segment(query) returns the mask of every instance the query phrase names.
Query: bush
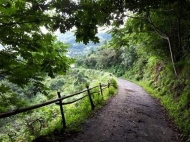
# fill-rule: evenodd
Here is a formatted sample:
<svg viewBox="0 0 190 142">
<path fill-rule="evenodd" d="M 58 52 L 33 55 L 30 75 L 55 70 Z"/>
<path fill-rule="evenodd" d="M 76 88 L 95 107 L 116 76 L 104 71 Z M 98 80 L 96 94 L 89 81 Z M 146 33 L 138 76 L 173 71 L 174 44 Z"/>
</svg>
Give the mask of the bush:
<svg viewBox="0 0 190 142">
<path fill-rule="evenodd" d="M 111 86 L 110 88 L 109 86 L 109 96 L 111 96 L 115 94 L 116 93 L 115 88 Z"/>
<path fill-rule="evenodd" d="M 117 89 L 118 87 L 117 81 L 114 79 L 112 79 L 111 82 L 110 82 L 113 87 Z"/>
</svg>

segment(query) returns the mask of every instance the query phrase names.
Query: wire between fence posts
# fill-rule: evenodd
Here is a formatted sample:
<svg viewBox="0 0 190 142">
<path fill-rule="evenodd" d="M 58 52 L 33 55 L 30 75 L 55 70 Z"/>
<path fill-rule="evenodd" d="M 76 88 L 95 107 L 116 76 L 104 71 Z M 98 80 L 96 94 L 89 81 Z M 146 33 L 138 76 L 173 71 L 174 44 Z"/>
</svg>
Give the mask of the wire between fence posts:
<svg viewBox="0 0 190 142">
<path fill-rule="evenodd" d="M 66 127 L 66 122 L 65 118 L 62 104 L 62 100 L 59 101 L 59 102 L 61 114 L 62 118 L 62 122 L 63 128 L 64 130 Z M 61 98 L 60 92 L 57 92 L 58 98 Z"/>
<path fill-rule="evenodd" d="M 100 91 L 102 97 L 103 99 L 103 94 L 102 85 L 103 84 L 99 83 Z"/>
<path fill-rule="evenodd" d="M 89 98 L 92 110 L 94 110 L 95 106 L 93 103 L 92 98 L 90 93 L 89 86 L 90 85 L 86 84 L 87 91 Z"/>
</svg>

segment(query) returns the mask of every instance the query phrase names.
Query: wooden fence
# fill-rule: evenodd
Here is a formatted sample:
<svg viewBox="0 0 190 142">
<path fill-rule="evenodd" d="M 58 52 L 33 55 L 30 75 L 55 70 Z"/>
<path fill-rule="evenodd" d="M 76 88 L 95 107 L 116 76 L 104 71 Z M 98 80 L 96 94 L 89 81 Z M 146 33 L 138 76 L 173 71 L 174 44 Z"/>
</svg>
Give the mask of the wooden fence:
<svg viewBox="0 0 190 142">
<path fill-rule="evenodd" d="M 95 86 L 90 88 L 88 87 L 90 86 L 86 85 L 86 89 L 82 91 L 72 94 L 67 96 L 61 97 L 61 93 L 59 92 L 57 92 L 58 98 L 53 100 L 52 100 L 42 103 L 36 105 L 28 106 L 30 107 L 21 108 L 11 111 L 4 113 L 0 113 L 0 119 L 3 118 L 9 117 L 13 115 L 19 114 L 20 113 L 25 112 L 42 107 L 55 103 L 55 104 L 60 106 L 60 110 L 62 118 L 63 129 L 67 128 L 66 127 L 66 122 L 64 114 L 63 105 L 71 104 L 83 99 L 83 98 L 88 97 L 89 97 L 90 104 L 91 106 L 92 111 L 95 107 L 94 102 L 93 104 L 92 94 L 96 93 L 100 93 L 103 99 L 103 91 L 105 88 L 109 88 L 110 87 L 110 83 L 109 82 L 106 86 L 106 84 L 103 84 L 99 83 L 99 86 Z M 78 95 L 82 93 L 85 93 L 83 92 L 87 92 L 87 95 L 81 97 L 74 100 L 70 102 L 61 102 L 65 99 L 73 97 Z M 91 92 L 92 88 L 93 89 L 95 88 L 99 88 L 99 91 L 97 92 Z"/>
</svg>

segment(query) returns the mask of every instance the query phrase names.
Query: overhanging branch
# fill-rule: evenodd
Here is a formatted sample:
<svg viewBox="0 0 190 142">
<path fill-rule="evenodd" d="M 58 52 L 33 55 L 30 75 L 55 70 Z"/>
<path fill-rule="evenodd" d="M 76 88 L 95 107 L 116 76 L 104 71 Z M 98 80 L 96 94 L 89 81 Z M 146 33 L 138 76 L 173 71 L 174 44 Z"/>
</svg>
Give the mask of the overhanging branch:
<svg viewBox="0 0 190 142">
<path fill-rule="evenodd" d="M 167 40 L 168 38 L 168 37 L 167 33 L 166 33 L 162 30 L 155 26 L 155 25 L 152 20 L 149 12 L 147 12 L 147 22 L 149 23 L 159 36 Z"/>
</svg>

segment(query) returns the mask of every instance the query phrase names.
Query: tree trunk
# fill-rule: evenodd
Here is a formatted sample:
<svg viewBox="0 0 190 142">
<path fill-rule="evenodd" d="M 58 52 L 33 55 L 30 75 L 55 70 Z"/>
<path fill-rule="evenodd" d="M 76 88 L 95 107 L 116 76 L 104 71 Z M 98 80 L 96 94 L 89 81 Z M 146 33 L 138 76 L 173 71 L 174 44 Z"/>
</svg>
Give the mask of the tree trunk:
<svg viewBox="0 0 190 142">
<path fill-rule="evenodd" d="M 168 37 L 167 39 L 169 47 L 171 59 L 174 71 L 176 78 L 178 75 L 176 69 L 176 68 L 174 60 L 172 48 L 170 38 Z"/>
<path fill-rule="evenodd" d="M 147 20 L 152 27 L 158 35 L 162 38 L 167 40 L 168 42 L 170 54 L 171 59 L 172 63 L 172 64 L 176 78 L 178 75 L 176 69 L 175 63 L 174 60 L 173 51 L 172 50 L 171 41 L 167 33 L 166 33 L 162 30 L 155 26 L 152 20 L 149 11 L 147 14 Z"/>
</svg>

